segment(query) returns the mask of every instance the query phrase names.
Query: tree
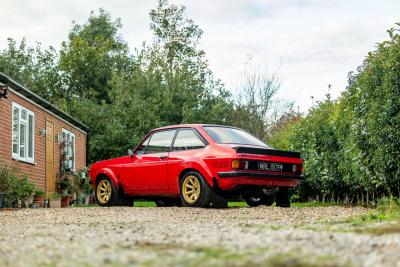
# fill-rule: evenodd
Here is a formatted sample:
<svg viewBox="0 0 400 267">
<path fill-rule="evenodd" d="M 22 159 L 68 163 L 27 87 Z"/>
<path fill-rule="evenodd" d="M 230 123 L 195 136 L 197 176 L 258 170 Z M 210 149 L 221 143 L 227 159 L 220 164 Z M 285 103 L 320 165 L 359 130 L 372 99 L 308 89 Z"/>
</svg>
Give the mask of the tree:
<svg viewBox="0 0 400 267">
<path fill-rule="evenodd" d="M 203 51 L 197 48 L 198 40 L 201 36 L 201 31 L 184 13 L 184 8 L 169 4 L 165 1 L 160 1 L 156 8 L 150 12 L 154 42 L 150 45 L 145 45 L 133 55 L 128 54 L 125 42 L 119 37 L 118 32 L 122 25 L 118 19 L 113 21 L 108 13 L 101 9 L 98 15 L 91 13 L 88 22 L 82 26 L 74 25 L 69 37 L 69 41 L 63 44 L 61 55 L 61 68 L 67 78 L 67 87 L 71 89 L 68 104 L 69 111 L 91 127 L 92 133 L 90 148 L 92 160 L 98 160 L 118 156 L 134 146 L 148 131 L 155 127 L 186 122 L 201 122 L 220 123 L 226 121 L 231 108 L 230 96 L 221 83 L 213 78 Z"/>
<path fill-rule="evenodd" d="M 42 97 L 53 103 L 64 96 L 64 93 L 61 78 L 58 67 L 58 56 L 56 50 L 51 47 L 45 50 L 41 48 L 40 43 L 37 43 L 35 47 L 28 47 L 24 38 L 19 44 L 14 40 L 9 37 L 7 48 L 0 52 L 0 72 L 4 73 Z"/>
<path fill-rule="evenodd" d="M 272 126 L 268 129 L 267 145 L 268 144 L 277 149 L 290 150 L 292 149 L 292 140 L 293 132 L 295 128 L 301 122 L 302 118 L 302 113 L 297 110 L 293 110 L 293 105 L 291 105 L 288 110 L 283 113 L 277 120 L 273 122 Z"/>
<path fill-rule="evenodd" d="M 276 109 L 279 103 L 277 96 L 280 86 L 280 81 L 277 71 L 271 73 L 268 68 L 267 64 L 263 65 L 255 64 L 250 56 L 242 75 L 242 79 L 238 89 L 238 94 L 234 112 L 233 110 L 231 120 L 234 125 L 248 130 L 260 138 L 266 140 L 268 129 L 272 123 L 272 114 Z"/>
<path fill-rule="evenodd" d="M 74 23 L 72 29 L 69 34 L 68 41 L 62 43 L 62 48 L 60 52 L 60 68 L 63 72 L 66 78 L 65 83 L 69 90 L 67 97 L 68 101 L 75 97 L 79 99 L 89 99 L 96 100 L 99 104 L 102 100 L 110 104 L 110 96 L 112 89 L 109 85 L 113 72 L 120 72 L 127 71 L 131 63 L 128 51 L 128 47 L 119 34 L 122 25 L 120 19 L 112 20 L 110 14 L 101 8 L 97 15 L 92 11 L 87 22 L 82 25 Z"/>
<path fill-rule="evenodd" d="M 154 41 L 151 45 L 144 48 L 140 57 L 141 61 L 139 64 L 143 73 L 153 82 L 152 94 L 158 104 L 161 124 L 175 124 L 184 122 L 213 123 L 226 123 L 231 109 L 230 95 L 224 88 L 221 82 L 215 79 L 208 66 L 204 51 L 197 47 L 202 34 L 201 29 L 190 19 L 186 17 L 184 6 L 169 5 L 167 1 L 161 0 L 155 9 L 150 12 L 151 22 L 150 27 L 154 36 Z"/>
</svg>

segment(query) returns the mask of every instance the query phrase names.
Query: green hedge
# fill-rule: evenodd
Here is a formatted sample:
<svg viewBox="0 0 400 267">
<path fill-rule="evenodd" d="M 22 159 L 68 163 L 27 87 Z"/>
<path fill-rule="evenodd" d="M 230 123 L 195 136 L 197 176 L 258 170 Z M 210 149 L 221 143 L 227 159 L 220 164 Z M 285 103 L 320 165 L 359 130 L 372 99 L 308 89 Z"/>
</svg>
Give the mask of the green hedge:
<svg viewBox="0 0 400 267">
<path fill-rule="evenodd" d="M 324 200 L 346 202 L 369 202 L 385 196 L 399 197 L 400 193 L 400 64 L 400 36 L 397 30 L 393 29 L 389 31 L 390 39 L 378 45 L 374 52 L 370 52 L 356 72 L 349 75 L 349 85 L 339 99 L 333 101 L 329 96 L 323 101 L 317 102 L 300 121 L 289 125 L 276 133 L 269 139 L 273 141 L 281 136 L 286 139 L 274 144 L 291 144 L 284 148 L 300 150 L 305 161 L 305 173 L 306 179 L 294 192 L 294 197 L 305 200 L 310 198 Z"/>
</svg>

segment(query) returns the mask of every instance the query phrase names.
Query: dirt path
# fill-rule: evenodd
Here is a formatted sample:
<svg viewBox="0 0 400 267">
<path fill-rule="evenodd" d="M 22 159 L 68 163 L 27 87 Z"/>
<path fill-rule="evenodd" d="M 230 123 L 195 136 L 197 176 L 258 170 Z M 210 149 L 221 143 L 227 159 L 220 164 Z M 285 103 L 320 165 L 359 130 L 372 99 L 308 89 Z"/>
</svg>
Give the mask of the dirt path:
<svg viewBox="0 0 400 267">
<path fill-rule="evenodd" d="M 356 216 L 366 213 L 366 209 L 339 207 L 309 208 L 293 208 L 287 209 L 266 207 L 252 208 L 232 208 L 224 210 L 177 208 L 128 208 L 117 207 L 113 208 L 29 209 L 10 211 L 0 211 L 0 266 L 188 266 L 379 266 L 400 266 L 400 233 L 382 234 L 346 232 L 346 225 L 341 225 L 340 230 L 332 230 L 332 222 L 341 221 L 350 216 Z"/>
</svg>

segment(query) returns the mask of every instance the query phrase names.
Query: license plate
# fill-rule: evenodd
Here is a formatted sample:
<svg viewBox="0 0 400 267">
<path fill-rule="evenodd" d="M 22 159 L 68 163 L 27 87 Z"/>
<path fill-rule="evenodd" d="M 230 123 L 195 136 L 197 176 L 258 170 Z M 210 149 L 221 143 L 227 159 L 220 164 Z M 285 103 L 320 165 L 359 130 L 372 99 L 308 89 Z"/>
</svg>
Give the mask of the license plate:
<svg viewBox="0 0 400 267">
<path fill-rule="evenodd" d="M 275 163 L 259 162 L 258 167 L 259 170 L 270 171 L 282 171 L 283 169 L 283 165 L 279 163 Z"/>
</svg>

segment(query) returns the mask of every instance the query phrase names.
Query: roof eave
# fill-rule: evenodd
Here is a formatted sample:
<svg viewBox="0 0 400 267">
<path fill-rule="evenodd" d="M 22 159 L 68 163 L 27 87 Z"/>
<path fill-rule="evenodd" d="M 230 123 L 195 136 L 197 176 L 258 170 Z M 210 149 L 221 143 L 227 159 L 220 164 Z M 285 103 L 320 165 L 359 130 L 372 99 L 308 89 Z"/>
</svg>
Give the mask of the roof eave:
<svg viewBox="0 0 400 267">
<path fill-rule="evenodd" d="M 68 114 L 62 111 L 58 108 L 49 102 L 39 96 L 18 83 L 6 75 L 0 72 L 0 82 L 7 84 L 11 89 L 16 91 L 24 96 L 34 102 L 58 116 L 70 123 L 74 126 L 88 133 L 90 132 L 90 128 L 86 125 L 81 122 Z"/>
</svg>

